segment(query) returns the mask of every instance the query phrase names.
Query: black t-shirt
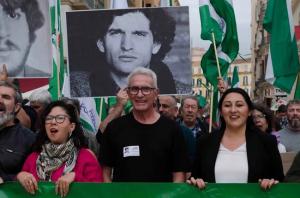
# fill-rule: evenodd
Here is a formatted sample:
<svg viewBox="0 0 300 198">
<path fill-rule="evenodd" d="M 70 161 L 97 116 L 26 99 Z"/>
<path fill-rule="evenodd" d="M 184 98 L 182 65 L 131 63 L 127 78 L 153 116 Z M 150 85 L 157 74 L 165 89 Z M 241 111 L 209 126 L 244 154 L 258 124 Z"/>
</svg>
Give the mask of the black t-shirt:
<svg viewBox="0 0 300 198">
<path fill-rule="evenodd" d="M 141 124 L 135 120 L 132 113 L 131 113 L 111 122 L 104 133 L 101 143 L 100 160 L 103 165 L 113 168 L 113 181 L 124 182 L 172 182 L 172 172 L 187 172 L 189 165 L 186 148 L 183 136 L 176 122 L 162 116 L 159 119 L 155 124 Z"/>
</svg>

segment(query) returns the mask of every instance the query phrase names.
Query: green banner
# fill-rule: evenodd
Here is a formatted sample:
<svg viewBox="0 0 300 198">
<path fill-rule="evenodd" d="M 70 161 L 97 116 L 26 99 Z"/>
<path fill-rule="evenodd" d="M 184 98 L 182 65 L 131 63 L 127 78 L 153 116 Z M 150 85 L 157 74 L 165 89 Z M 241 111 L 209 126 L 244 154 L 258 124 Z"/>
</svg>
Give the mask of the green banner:
<svg viewBox="0 0 300 198">
<path fill-rule="evenodd" d="M 73 183 L 67 197 L 74 198 L 84 198 L 82 197 L 94 198 L 158 198 L 162 197 L 167 198 L 191 198 L 195 197 L 200 198 L 300 198 L 300 183 L 295 183 L 289 184 L 281 183 L 276 185 L 270 190 L 265 191 L 260 188 L 258 184 L 208 184 L 204 190 L 200 190 L 190 185 L 186 184 L 160 183 L 115 183 L 109 184 L 105 183 L 101 184 L 97 183 Z M 0 185 L 0 198 L 27 198 L 38 197 L 47 198 L 60 197 L 55 194 L 55 187 L 53 183 L 45 182 L 40 182 L 38 191 L 34 196 L 27 193 L 19 183 L 13 182 L 10 182 Z"/>
</svg>

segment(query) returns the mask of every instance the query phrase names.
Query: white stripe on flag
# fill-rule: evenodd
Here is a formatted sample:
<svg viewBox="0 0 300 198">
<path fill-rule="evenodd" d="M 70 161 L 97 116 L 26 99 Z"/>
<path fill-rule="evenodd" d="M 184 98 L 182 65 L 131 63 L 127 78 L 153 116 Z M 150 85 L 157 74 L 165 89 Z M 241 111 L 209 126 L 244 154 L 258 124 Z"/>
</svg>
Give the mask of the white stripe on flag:
<svg viewBox="0 0 300 198">
<path fill-rule="evenodd" d="M 290 27 L 291 41 L 293 41 L 295 31 L 294 28 L 293 18 L 292 11 L 291 0 L 286 0 L 287 9 L 288 15 L 289 25 Z"/>
<path fill-rule="evenodd" d="M 216 12 L 214 8 L 211 4 L 209 0 L 200 0 L 199 3 L 199 7 L 206 5 L 208 5 L 211 18 L 213 18 L 219 25 L 223 31 L 223 33 L 227 32 L 226 31 L 226 24 L 223 18 L 220 17 Z M 223 34 L 223 39 L 225 35 L 225 34 Z"/>
<path fill-rule="evenodd" d="M 266 71 L 265 80 L 271 84 L 273 84 L 275 81 L 274 73 L 273 68 L 272 60 L 271 56 L 270 45 L 269 47 L 268 58 L 267 62 L 267 66 Z"/>
<path fill-rule="evenodd" d="M 233 62 L 232 61 L 228 55 L 224 52 L 222 50 L 222 46 L 221 45 L 217 48 L 218 56 L 218 57 L 224 60 L 229 63 Z"/>
</svg>

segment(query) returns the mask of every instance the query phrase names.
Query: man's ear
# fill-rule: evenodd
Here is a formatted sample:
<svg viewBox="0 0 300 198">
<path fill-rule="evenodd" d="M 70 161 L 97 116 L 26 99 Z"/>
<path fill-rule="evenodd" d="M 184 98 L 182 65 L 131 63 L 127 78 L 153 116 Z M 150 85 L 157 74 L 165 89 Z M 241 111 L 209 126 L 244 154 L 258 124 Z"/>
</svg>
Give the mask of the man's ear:
<svg viewBox="0 0 300 198">
<path fill-rule="evenodd" d="M 160 91 L 158 87 L 155 91 L 156 91 L 157 96 L 157 98 L 160 93 Z"/>
<path fill-rule="evenodd" d="M 20 103 L 16 103 L 15 106 L 15 112 L 14 112 L 16 116 L 18 113 L 21 109 L 22 108 Z"/>
<path fill-rule="evenodd" d="M 159 43 L 155 42 L 152 47 L 152 54 L 157 54 L 161 47 L 161 43 Z"/>
<path fill-rule="evenodd" d="M 100 39 L 98 39 L 97 42 L 97 46 L 100 51 L 100 52 L 104 53 L 105 51 L 104 44 L 102 40 Z"/>
</svg>

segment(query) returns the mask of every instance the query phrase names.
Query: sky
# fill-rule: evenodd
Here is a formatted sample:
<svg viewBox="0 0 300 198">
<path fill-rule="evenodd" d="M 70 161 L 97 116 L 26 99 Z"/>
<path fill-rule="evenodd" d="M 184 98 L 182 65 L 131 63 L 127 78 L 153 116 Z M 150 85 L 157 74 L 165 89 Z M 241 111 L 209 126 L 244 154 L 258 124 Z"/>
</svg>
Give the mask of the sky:
<svg viewBox="0 0 300 198">
<path fill-rule="evenodd" d="M 240 49 L 239 52 L 243 57 L 251 55 L 250 47 L 251 43 L 251 29 L 250 25 L 251 21 L 251 0 L 232 0 L 234 8 L 237 26 L 238 31 L 239 45 Z M 190 17 L 191 43 L 192 47 L 198 47 L 208 49 L 211 42 L 202 40 L 200 37 L 200 31 L 201 33 L 200 27 L 199 4 L 199 0 L 180 0 L 180 6 L 189 6 Z"/>
</svg>

